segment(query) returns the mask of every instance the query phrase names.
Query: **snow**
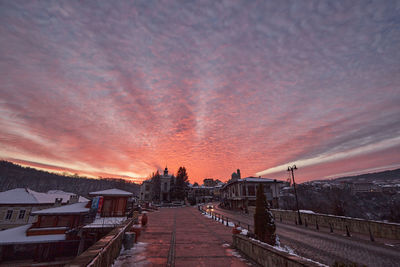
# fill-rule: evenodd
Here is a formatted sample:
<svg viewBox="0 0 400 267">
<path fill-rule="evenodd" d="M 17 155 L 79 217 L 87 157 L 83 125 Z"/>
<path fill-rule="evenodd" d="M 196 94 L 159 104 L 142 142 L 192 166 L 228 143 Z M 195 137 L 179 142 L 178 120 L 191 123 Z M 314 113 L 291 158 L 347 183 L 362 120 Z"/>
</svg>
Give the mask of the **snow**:
<svg viewBox="0 0 400 267">
<path fill-rule="evenodd" d="M 1 231 L 0 232 L 0 245 L 11 244 L 29 243 L 33 243 L 52 242 L 65 240 L 66 238 L 65 234 L 47 235 L 26 236 L 26 231 L 33 225 L 31 224 L 21 226 Z"/>
<path fill-rule="evenodd" d="M 36 198 L 31 194 L 24 188 L 17 188 L 11 190 L 5 191 L 0 193 L 0 204 L 29 204 L 38 203 Z"/>
<path fill-rule="evenodd" d="M 316 213 L 310 210 L 300 210 L 301 213 L 314 214 Z"/>
<path fill-rule="evenodd" d="M 100 217 L 102 218 L 97 218 L 90 224 L 84 226 L 84 228 L 94 228 L 113 227 L 119 225 L 127 219 L 126 217 Z"/>
<path fill-rule="evenodd" d="M 76 195 L 74 194 L 56 190 L 54 191 L 50 191 L 47 193 L 43 193 L 37 192 L 27 188 L 15 188 L 17 189 L 12 189 L 4 192 L 0 192 L 0 204 L 53 204 L 56 198 L 62 198 L 62 203 L 66 204 L 69 200 L 71 195 Z M 86 198 L 80 197 L 78 202 L 88 201 Z"/>
<path fill-rule="evenodd" d="M 67 192 L 60 190 L 50 190 L 46 193 L 49 194 L 58 195 L 58 198 L 63 198 L 63 200 L 65 199 L 66 201 L 69 200 L 71 195 L 76 195 L 75 193 Z M 78 202 L 87 202 L 90 200 L 84 197 L 80 196 L 79 196 L 79 198 Z"/>
<path fill-rule="evenodd" d="M 246 177 L 248 178 L 239 179 L 238 181 L 256 182 L 275 182 L 273 181 L 281 182 L 273 179 L 267 178 L 262 178 L 250 177 Z"/>
<path fill-rule="evenodd" d="M 147 243 L 141 242 L 137 242 L 131 249 L 127 250 L 122 249 L 120 254 L 116 259 L 113 264 L 112 267 L 133 266 L 147 266 L 151 263 L 149 262 L 148 262 L 145 254 L 143 253 L 146 249 Z"/>
<path fill-rule="evenodd" d="M 91 196 L 132 196 L 133 194 L 133 193 L 113 188 L 115 189 L 110 189 L 101 191 L 91 192 L 88 194 Z"/>
<path fill-rule="evenodd" d="M 88 213 L 90 209 L 85 207 L 88 203 L 89 202 L 81 202 L 73 204 L 67 205 L 66 205 L 54 208 L 45 209 L 37 211 L 31 212 L 32 215 L 54 214 L 71 214 Z"/>
</svg>

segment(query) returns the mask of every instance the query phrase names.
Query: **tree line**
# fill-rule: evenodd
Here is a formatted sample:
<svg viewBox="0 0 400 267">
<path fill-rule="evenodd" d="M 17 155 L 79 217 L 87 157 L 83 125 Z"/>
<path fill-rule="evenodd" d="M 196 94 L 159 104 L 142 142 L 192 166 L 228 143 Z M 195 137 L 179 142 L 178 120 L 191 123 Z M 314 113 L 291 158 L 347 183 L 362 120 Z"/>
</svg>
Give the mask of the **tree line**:
<svg viewBox="0 0 400 267">
<path fill-rule="evenodd" d="M 138 195 L 139 187 L 140 186 L 130 181 L 114 178 L 108 178 L 94 179 L 80 176 L 76 174 L 72 176 L 62 175 L 48 172 L 28 167 L 24 167 L 7 161 L 0 161 L 0 191 L 4 191 L 16 188 L 29 188 L 35 191 L 42 192 L 46 192 L 50 190 L 60 190 L 77 194 L 83 196 L 88 196 L 89 192 L 91 192 L 113 188 L 117 188 L 123 190 L 134 193 L 134 195 Z"/>
</svg>

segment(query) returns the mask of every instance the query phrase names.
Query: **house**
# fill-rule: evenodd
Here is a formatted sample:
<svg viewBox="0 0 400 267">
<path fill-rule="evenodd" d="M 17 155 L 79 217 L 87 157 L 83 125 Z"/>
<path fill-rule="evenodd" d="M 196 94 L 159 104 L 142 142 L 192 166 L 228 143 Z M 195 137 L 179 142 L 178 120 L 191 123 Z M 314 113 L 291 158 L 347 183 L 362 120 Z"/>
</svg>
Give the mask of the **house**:
<svg viewBox="0 0 400 267">
<path fill-rule="evenodd" d="M 36 220 L 35 216 L 29 216 L 32 212 L 61 205 L 65 205 L 69 203 L 82 202 L 88 201 L 88 199 L 75 194 L 57 190 L 48 191 L 47 193 L 40 193 L 27 188 L 16 188 L 8 191 L 0 192 L 0 230 L 2 230 L 34 222 Z"/>
<path fill-rule="evenodd" d="M 133 196 L 133 193 L 125 191 L 118 189 L 110 189 L 94 192 L 89 192 L 89 196 L 93 197 L 97 197 L 96 200 L 98 202 L 100 217 L 126 217 L 126 211 L 128 199 Z"/>
<path fill-rule="evenodd" d="M 275 179 L 271 179 L 258 177 L 249 177 L 241 179 L 239 175 L 235 175 L 234 179 L 232 179 L 220 189 L 221 195 L 221 199 L 222 205 L 227 208 L 236 209 L 248 209 L 249 206 L 255 206 L 257 189 L 259 184 L 263 184 L 264 189 L 264 193 L 268 202 L 272 206 L 270 207 L 278 208 L 278 202 L 280 189 L 287 185 L 283 181 L 279 181 Z"/>
<path fill-rule="evenodd" d="M 75 257 L 77 255 L 80 243 L 82 242 L 81 250 L 85 249 L 83 242 L 78 234 L 79 230 L 84 224 L 84 218 L 89 212 L 90 202 L 77 202 L 77 203 L 51 208 L 34 211 L 30 214 L 36 218 L 35 222 L 5 230 L 0 232 L 0 261 L 8 261 L 12 265 L 15 260 L 33 260 L 37 262 L 51 262 L 51 261 Z M 93 243 L 86 242 L 86 248 Z"/>
</svg>

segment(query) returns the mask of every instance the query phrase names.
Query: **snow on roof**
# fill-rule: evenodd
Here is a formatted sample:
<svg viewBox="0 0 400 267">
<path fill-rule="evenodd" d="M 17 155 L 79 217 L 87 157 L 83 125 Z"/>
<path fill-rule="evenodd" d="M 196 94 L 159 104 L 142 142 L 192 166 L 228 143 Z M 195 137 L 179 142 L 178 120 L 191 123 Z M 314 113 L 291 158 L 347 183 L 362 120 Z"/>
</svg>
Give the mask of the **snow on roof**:
<svg viewBox="0 0 400 267">
<path fill-rule="evenodd" d="M 84 226 L 84 228 L 96 228 L 111 227 L 115 227 L 119 225 L 127 219 L 126 217 L 100 217 L 102 218 L 97 218 L 90 224 Z"/>
<path fill-rule="evenodd" d="M 60 190 L 50 190 L 46 193 L 49 194 L 51 194 L 58 195 L 60 199 L 62 196 L 63 200 L 64 198 L 63 196 L 67 197 L 67 200 L 69 200 L 70 196 L 73 195 L 77 195 L 77 194 L 69 192 L 67 192 Z M 86 202 L 90 200 L 84 197 L 80 196 L 78 202 Z"/>
<path fill-rule="evenodd" d="M 62 203 L 67 203 L 69 200 L 71 195 L 76 195 L 73 193 L 69 193 L 57 190 L 50 191 L 47 193 L 43 193 L 37 192 L 27 188 L 15 188 L 17 189 L 12 189 L 4 192 L 0 192 L 0 204 L 50 204 L 54 203 L 56 198 L 62 198 Z M 79 196 L 79 202 L 88 201 L 88 199 Z"/>
<path fill-rule="evenodd" d="M 0 204 L 29 204 L 38 203 L 36 198 L 31 194 L 24 188 L 15 188 L 17 189 L 12 189 L 7 191 L 1 192 L 0 193 Z"/>
<path fill-rule="evenodd" d="M 54 208 L 45 209 L 37 211 L 31 212 L 32 215 L 36 215 L 55 214 L 72 214 L 85 213 L 89 212 L 90 209 L 85 207 L 88 203 L 89 202 L 78 202 L 80 203 L 69 204 L 71 205 L 66 205 Z"/>
<path fill-rule="evenodd" d="M 1 231 L 0 232 L 0 245 L 10 244 L 31 243 L 36 243 L 61 241 L 66 239 L 66 238 L 65 234 L 46 235 L 42 235 L 26 236 L 26 231 L 33 225 L 31 224 L 21 226 Z"/>
<path fill-rule="evenodd" d="M 133 193 L 113 188 L 115 189 L 111 189 L 100 191 L 94 192 L 90 192 L 89 195 L 94 196 L 98 195 L 99 196 L 132 196 L 133 194 Z"/>
<path fill-rule="evenodd" d="M 280 181 L 268 178 L 252 177 L 248 177 L 247 178 L 239 179 L 238 181 L 256 182 L 272 182 L 276 181 L 277 182 L 282 182 Z"/>
</svg>

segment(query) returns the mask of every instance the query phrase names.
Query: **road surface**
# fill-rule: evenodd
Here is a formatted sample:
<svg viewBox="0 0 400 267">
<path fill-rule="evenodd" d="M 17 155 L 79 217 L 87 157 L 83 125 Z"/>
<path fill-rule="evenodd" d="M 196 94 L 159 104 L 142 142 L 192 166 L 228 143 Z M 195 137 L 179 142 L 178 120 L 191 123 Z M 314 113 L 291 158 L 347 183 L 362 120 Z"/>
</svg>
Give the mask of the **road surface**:
<svg viewBox="0 0 400 267">
<path fill-rule="evenodd" d="M 381 266 L 400 266 L 400 250 L 398 246 L 393 247 L 386 245 L 357 238 L 344 236 L 336 233 L 332 234 L 327 232 L 319 231 L 301 226 L 276 222 L 277 228 L 277 235 L 279 236 L 281 244 L 292 248 L 296 254 L 303 256 L 328 265 L 332 265 L 336 261 L 346 263 L 352 262 L 363 265 L 376 267 Z M 221 214 L 248 224 L 253 225 L 253 219 L 251 215 L 244 214 L 222 209 L 216 207 L 214 211 Z"/>
</svg>

